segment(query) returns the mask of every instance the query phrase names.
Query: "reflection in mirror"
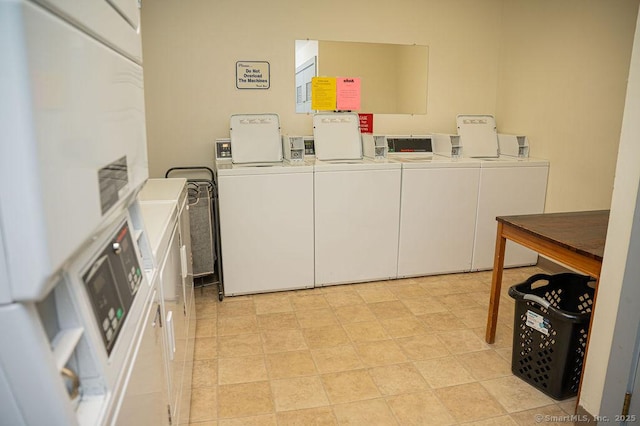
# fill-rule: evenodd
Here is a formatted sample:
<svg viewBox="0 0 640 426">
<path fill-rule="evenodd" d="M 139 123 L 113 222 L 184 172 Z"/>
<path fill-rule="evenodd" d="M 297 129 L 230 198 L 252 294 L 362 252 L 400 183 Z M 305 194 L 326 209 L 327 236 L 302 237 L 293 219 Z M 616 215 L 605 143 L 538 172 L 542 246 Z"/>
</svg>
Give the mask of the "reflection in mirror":
<svg viewBox="0 0 640 426">
<path fill-rule="evenodd" d="M 361 112 L 383 114 L 425 114 L 427 105 L 428 46 L 370 43 L 304 40 L 296 40 L 295 49 L 296 77 L 296 112 L 311 112 L 311 78 L 315 76 L 340 77 L 361 77 Z"/>
</svg>

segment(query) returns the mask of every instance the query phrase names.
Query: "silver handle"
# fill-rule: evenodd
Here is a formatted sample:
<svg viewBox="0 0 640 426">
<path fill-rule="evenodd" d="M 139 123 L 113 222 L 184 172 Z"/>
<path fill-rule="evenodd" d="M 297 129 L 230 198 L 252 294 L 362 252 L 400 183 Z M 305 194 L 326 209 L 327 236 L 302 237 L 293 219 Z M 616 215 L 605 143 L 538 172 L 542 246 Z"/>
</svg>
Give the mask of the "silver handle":
<svg viewBox="0 0 640 426">
<path fill-rule="evenodd" d="M 529 294 L 525 294 L 523 298 L 526 300 L 532 301 L 542 306 L 547 310 L 550 306 L 550 302 L 536 295 Z"/>
</svg>

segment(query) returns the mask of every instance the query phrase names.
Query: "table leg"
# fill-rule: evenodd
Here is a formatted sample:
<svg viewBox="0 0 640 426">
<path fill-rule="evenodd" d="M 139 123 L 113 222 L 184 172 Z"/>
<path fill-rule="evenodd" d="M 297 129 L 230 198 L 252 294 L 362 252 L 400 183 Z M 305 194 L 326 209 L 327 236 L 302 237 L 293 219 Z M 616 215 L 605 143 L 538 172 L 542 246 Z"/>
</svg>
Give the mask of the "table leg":
<svg viewBox="0 0 640 426">
<path fill-rule="evenodd" d="M 491 291 L 487 322 L 486 334 L 485 339 L 487 343 L 491 344 L 495 342 L 495 338 L 498 314 L 504 265 L 504 259 L 506 243 L 506 238 L 502 235 L 503 229 L 503 224 L 498 222 L 497 227 L 496 244 L 495 249 Z"/>
</svg>

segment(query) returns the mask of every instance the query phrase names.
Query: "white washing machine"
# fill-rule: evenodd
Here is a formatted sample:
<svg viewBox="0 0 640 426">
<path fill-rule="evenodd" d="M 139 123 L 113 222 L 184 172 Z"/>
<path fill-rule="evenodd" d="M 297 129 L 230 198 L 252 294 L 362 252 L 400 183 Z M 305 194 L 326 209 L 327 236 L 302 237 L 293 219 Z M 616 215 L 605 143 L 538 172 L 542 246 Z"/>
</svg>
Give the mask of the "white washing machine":
<svg viewBox="0 0 640 426">
<path fill-rule="evenodd" d="M 224 291 L 227 296 L 314 287 L 314 278 L 313 165 L 307 162 L 295 165 L 284 162 L 282 156 L 282 144 L 278 117 L 274 114 L 236 115 L 231 117 L 231 162 L 226 164 L 216 164 L 216 178 L 219 195 L 221 251 L 224 276 Z"/>
<path fill-rule="evenodd" d="M 314 115 L 314 139 L 316 159 L 314 171 L 315 231 L 315 285 L 320 286 L 395 278 L 397 274 L 398 227 L 400 210 L 401 163 L 363 159 L 358 115 L 350 113 L 325 113 Z"/>
<path fill-rule="evenodd" d="M 481 164 L 472 270 L 485 270 L 493 268 L 497 223 L 496 216 L 543 213 L 545 200 L 549 164 L 548 160 L 501 155 L 501 151 L 528 155 L 528 141 L 522 135 L 504 139 L 502 147 L 499 141 L 496 123 L 491 115 L 458 115 L 457 120 L 458 133 L 462 136 L 463 156 L 472 156 L 480 158 Z M 508 242 L 505 254 L 504 267 L 510 267 L 532 265 L 537 263 L 537 253 L 512 242 Z M 507 148 L 507 143 L 514 145 Z"/>
<path fill-rule="evenodd" d="M 390 158 L 402 163 L 402 178 L 397 277 L 407 277 L 469 271 L 471 267 L 473 248 L 480 167 L 480 160 L 445 157 L 431 154 L 431 136 L 420 137 L 388 137 Z"/>
<path fill-rule="evenodd" d="M 481 164 L 475 237 L 473 255 L 472 270 L 487 270 L 493 268 L 497 225 L 496 216 L 544 213 L 549 164 L 548 160 L 529 158 L 522 158 L 502 156 L 494 159 L 483 159 Z M 511 267 L 533 265 L 537 263 L 537 253 L 513 242 L 507 241 L 504 264 L 505 267 Z"/>
</svg>

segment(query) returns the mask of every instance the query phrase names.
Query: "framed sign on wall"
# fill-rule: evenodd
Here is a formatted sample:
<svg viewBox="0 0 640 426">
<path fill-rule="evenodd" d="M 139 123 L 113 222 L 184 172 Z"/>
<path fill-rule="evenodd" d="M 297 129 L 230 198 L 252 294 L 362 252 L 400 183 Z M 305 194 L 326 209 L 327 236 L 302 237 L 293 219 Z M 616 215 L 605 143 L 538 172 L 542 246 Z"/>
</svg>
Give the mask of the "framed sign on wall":
<svg viewBox="0 0 640 426">
<path fill-rule="evenodd" d="M 269 62 L 263 61 L 236 61 L 236 89 L 270 89 L 270 66 Z"/>
</svg>

